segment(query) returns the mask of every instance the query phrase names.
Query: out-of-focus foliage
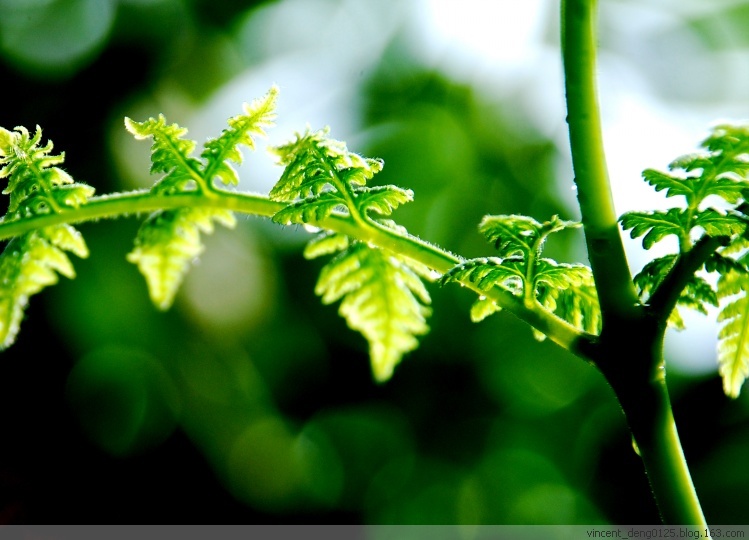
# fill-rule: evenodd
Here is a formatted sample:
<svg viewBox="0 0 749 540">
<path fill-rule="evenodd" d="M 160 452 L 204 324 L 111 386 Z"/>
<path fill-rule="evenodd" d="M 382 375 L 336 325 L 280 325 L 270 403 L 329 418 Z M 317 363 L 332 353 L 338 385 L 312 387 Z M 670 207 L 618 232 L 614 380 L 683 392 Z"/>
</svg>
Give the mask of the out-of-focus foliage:
<svg viewBox="0 0 749 540">
<path fill-rule="evenodd" d="M 656 522 L 658 518 L 614 397 L 595 370 L 548 343 L 536 343 L 525 326 L 503 312 L 476 325 L 469 318 L 472 296 L 459 288 L 432 288 L 431 331 L 388 384 L 375 385 L 367 361 L 367 343 L 314 296 L 315 281 L 324 262 L 301 257 L 306 231 L 250 219 L 206 239 L 210 255 L 190 271 L 170 313 L 154 310 L 136 268 L 124 261 L 137 227 L 133 221 L 103 222 L 83 227 L 92 256 L 76 263 L 77 281 L 64 283 L 28 306 L 26 333 L 0 359 L 0 410 L 4 411 L 4 443 L 0 448 L 0 519 L 5 522 L 402 523 L 537 523 Z M 420 46 L 406 10 L 386 3 L 335 0 L 263 2 L 189 0 L 126 0 L 102 2 L 0 0 L 0 51 L 4 98 L 0 126 L 40 125 L 65 153 L 68 172 L 102 192 L 131 188 L 148 175 L 147 152 L 126 140 L 121 118 L 164 115 L 186 125 L 239 87 L 245 100 L 280 82 L 283 96 L 303 96 L 279 105 L 282 116 L 322 102 L 338 104 L 313 130 L 328 124 L 363 155 L 382 157 L 387 165 L 372 181 L 413 189 L 415 201 L 394 211 L 409 231 L 470 258 L 491 254 L 476 228 L 484 214 L 578 217 L 557 186 L 572 179 L 556 134 L 564 132 L 563 114 L 552 131 L 535 129 L 547 104 L 535 103 L 532 81 L 478 79 L 482 86 L 453 79 L 415 53 Z M 745 522 L 749 470 L 740 465 L 748 447 L 749 400 L 725 403 L 717 378 L 708 382 L 671 375 L 677 419 L 708 519 L 716 524 Z M 644 74 L 665 74 L 654 84 L 663 96 L 717 86 L 720 79 L 692 77 L 678 49 L 638 57 Z M 708 57 L 723 25 L 742 28 L 737 21 L 716 10 L 713 15 L 679 19 L 671 31 Z M 548 248 L 556 259 L 581 261 L 579 239 L 571 234 Z M 252 156 L 237 170 L 241 186 L 252 187 L 266 157 Z M 644 45 L 612 31 L 603 33 L 605 49 L 620 53 Z M 668 72 L 690 80 L 676 89 L 665 83 Z M 331 55 L 352 50 L 361 47 L 351 64 Z M 353 27 L 357 43 L 336 41 Z M 648 42 L 665 48 L 666 38 L 655 32 Z M 631 0 L 616 6 L 633 10 L 645 4 Z M 219 130 L 228 114 L 210 114 Z M 307 119 L 278 136 L 287 140 Z M 618 19 L 616 28 L 630 28 L 634 21 Z M 296 66 L 292 72 L 273 71 L 274 66 Z M 399 3 L 422 15 L 415 3 Z M 288 41 L 268 46 L 280 34 Z"/>
</svg>

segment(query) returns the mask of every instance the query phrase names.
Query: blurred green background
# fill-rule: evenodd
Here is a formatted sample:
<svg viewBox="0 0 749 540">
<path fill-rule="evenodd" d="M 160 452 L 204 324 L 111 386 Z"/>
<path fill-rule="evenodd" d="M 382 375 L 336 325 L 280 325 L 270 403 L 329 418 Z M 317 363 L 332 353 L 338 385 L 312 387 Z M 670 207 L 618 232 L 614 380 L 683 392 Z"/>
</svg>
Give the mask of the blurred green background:
<svg viewBox="0 0 749 540">
<path fill-rule="evenodd" d="M 281 228 L 257 218 L 241 218 L 236 231 L 216 231 L 168 314 L 153 309 L 138 269 L 124 261 L 139 223 L 133 218 L 82 225 L 92 256 L 76 263 L 78 275 L 32 299 L 18 342 L 0 357 L 0 523 L 248 523 L 531 524 L 657 523 L 658 515 L 614 397 L 597 371 L 549 343 L 535 343 L 529 329 L 504 313 L 473 325 L 467 315 L 473 296 L 457 287 L 433 288 L 432 330 L 384 386 L 372 383 L 365 341 L 312 293 L 321 261 L 304 261 L 300 250 L 309 236 L 301 227 Z M 198 142 L 218 134 L 228 117 L 276 83 L 280 85 L 279 121 L 267 143 L 279 144 L 305 128 L 326 126 L 355 151 L 386 160 L 379 181 L 414 189 L 416 201 L 394 215 L 411 232 L 467 257 L 491 254 L 475 227 L 486 213 L 524 213 L 543 221 L 553 215 L 578 219 L 566 143 L 556 1 L 285 0 L 260 2 L 223 0 L 0 0 L 0 126 L 39 126 L 66 156 L 66 171 L 103 193 L 148 186 L 148 143 L 132 141 L 122 127 L 123 115 L 139 120 L 160 113 L 188 128 Z M 694 147 L 714 119 L 749 117 L 749 1 L 601 0 L 601 72 L 605 128 L 618 211 L 664 203 L 638 179 L 641 168 L 660 167 Z M 691 320 L 693 340 L 669 335 L 669 381 L 682 440 L 709 523 L 740 524 L 749 520 L 749 399 L 725 399 L 715 372 L 714 323 Z M 278 174 L 262 143 L 240 169 L 242 189 L 267 192 Z M 547 248 L 561 260 L 585 262 L 581 236 L 570 233 Z M 636 243 L 627 242 L 635 272 L 645 261 Z"/>
</svg>

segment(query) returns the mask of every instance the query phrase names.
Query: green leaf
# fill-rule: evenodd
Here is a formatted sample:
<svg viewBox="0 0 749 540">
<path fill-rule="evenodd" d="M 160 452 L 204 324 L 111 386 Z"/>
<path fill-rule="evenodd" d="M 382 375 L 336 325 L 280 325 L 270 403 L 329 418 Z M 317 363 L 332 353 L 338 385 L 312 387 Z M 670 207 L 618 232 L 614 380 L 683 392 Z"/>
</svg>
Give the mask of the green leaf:
<svg viewBox="0 0 749 540">
<path fill-rule="evenodd" d="M 344 250 L 349 247 L 350 241 L 347 236 L 339 233 L 324 232 L 308 242 L 304 250 L 304 257 L 308 259 L 313 259 L 325 255 L 330 255 Z"/>
<path fill-rule="evenodd" d="M 217 178 L 225 184 L 237 184 L 238 176 L 230 161 L 239 165 L 242 161 L 241 145 L 254 150 L 254 136 L 265 136 L 265 129 L 271 125 L 275 117 L 275 107 L 278 90 L 274 85 L 265 96 L 243 106 L 243 113 L 228 119 L 228 127 L 216 138 L 207 141 L 199 159 L 192 157 L 197 142 L 184 138 L 188 131 L 176 124 L 167 124 L 164 115 L 141 122 L 125 119 L 126 128 L 138 139 L 153 138 L 151 157 L 151 173 L 165 173 L 152 188 L 152 192 L 164 194 L 197 190 L 203 193 L 217 189 L 213 182 Z M 235 223 L 234 215 L 228 210 L 201 208 L 183 208 L 156 212 L 144 222 L 138 233 L 133 251 L 127 255 L 128 260 L 136 264 L 146 279 L 151 299 L 157 307 L 164 310 L 170 307 L 192 261 L 201 254 L 204 248 L 199 233 L 212 233 L 215 221 L 231 228 Z"/>
<path fill-rule="evenodd" d="M 711 134 L 700 145 L 713 153 L 729 156 L 738 157 L 749 154 L 749 126 L 743 125 L 721 124 L 713 127 Z"/>
<path fill-rule="evenodd" d="M 49 140 L 45 146 L 40 146 L 42 131 L 38 125 L 33 137 L 25 127 L 16 127 L 13 132 L 0 128 L 0 178 L 8 178 L 8 185 L 2 193 L 10 196 L 8 214 L 4 217 L 6 221 L 20 219 L 34 215 L 57 212 L 66 207 L 76 208 L 85 202 L 94 192 L 93 188 L 81 183 L 77 183 L 63 170 L 56 166 L 64 162 L 64 154 L 52 155 L 53 143 Z"/>
<path fill-rule="evenodd" d="M 678 176 L 652 169 L 647 169 L 642 172 L 643 179 L 657 191 L 665 190 L 667 198 L 680 195 L 687 197 L 693 196 L 694 192 L 694 187 L 692 183 L 688 181 L 682 176 Z"/>
<path fill-rule="evenodd" d="M 540 252 L 548 235 L 569 228 L 580 228 L 580 222 L 564 221 L 554 215 L 549 222 L 541 223 L 530 217 L 519 215 L 487 215 L 482 220 L 479 226 L 479 230 L 497 249 L 500 257 L 510 257 L 516 255 L 528 256 L 532 252 Z"/>
<path fill-rule="evenodd" d="M 733 271 L 745 273 L 748 271 L 746 265 L 728 256 L 726 256 L 722 253 L 712 253 L 705 263 L 705 270 L 709 272 L 716 272 L 720 274 L 726 274 Z"/>
<path fill-rule="evenodd" d="M 200 173 L 201 161 L 191 156 L 197 144 L 194 140 L 182 138 L 187 134 L 188 130 L 176 124 L 168 124 L 164 115 L 160 114 L 157 118 L 151 118 L 143 122 L 137 122 L 125 117 L 125 125 L 128 131 L 138 140 L 153 138 L 153 143 L 151 149 L 151 160 L 152 164 L 150 170 L 152 174 L 165 173 L 153 188 L 154 192 L 166 193 L 186 191 L 198 189 L 204 191 L 207 187 L 207 183 Z"/>
<path fill-rule="evenodd" d="M 740 199 L 742 190 L 746 188 L 746 184 L 743 180 L 748 164 L 741 162 L 723 162 L 717 163 L 717 156 L 711 156 L 704 154 L 692 154 L 678 159 L 669 164 L 669 168 L 674 169 L 680 168 L 692 174 L 678 175 L 665 173 L 652 169 L 648 169 L 643 172 L 643 178 L 658 191 L 666 189 L 666 196 L 671 197 L 680 195 L 686 197 L 687 203 L 696 207 L 709 195 L 717 195 L 731 204 L 735 204 Z"/>
<path fill-rule="evenodd" d="M 591 279 L 576 285 L 572 285 L 566 289 L 549 289 L 548 295 L 539 293 L 539 299 L 546 308 L 575 327 L 588 333 L 596 335 L 600 334 L 602 326 L 602 315 L 595 286 Z"/>
<path fill-rule="evenodd" d="M 695 275 L 688 281 L 677 302 L 677 306 L 681 306 L 692 309 L 704 315 L 708 314 L 708 306 L 718 307 L 718 298 L 715 289 L 702 277 Z"/>
<path fill-rule="evenodd" d="M 329 216 L 337 209 L 346 209 L 345 201 L 335 192 L 329 191 L 300 200 L 290 204 L 272 216 L 273 221 L 282 225 L 288 225 L 292 223 L 311 223 L 318 222 Z"/>
<path fill-rule="evenodd" d="M 694 225 L 702 228 L 708 236 L 717 237 L 723 236 L 728 237 L 744 234 L 746 230 L 747 224 L 744 218 L 734 213 L 725 213 L 712 208 L 708 208 L 697 214 L 694 220 Z"/>
<path fill-rule="evenodd" d="M 489 292 L 495 287 L 499 287 L 519 296 L 523 293 L 525 281 L 525 268 L 524 261 L 519 257 L 513 257 L 506 259 L 495 257 L 486 257 L 467 260 L 455 266 L 441 277 L 440 281 L 442 285 L 451 282 L 459 283 L 464 282 L 474 284 L 480 291 Z"/>
<path fill-rule="evenodd" d="M 227 210 L 200 208 L 184 208 L 175 210 L 161 211 L 152 214 L 142 225 L 138 232 L 134 248 L 127 256 L 128 261 L 136 264 L 146 280 L 151 298 L 156 307 L 165 311 L 171 306 L 177 291 L 192 261 L 201 254 L 204 249 L 200 236 L 201 232 L 212 233 L 214 229 L 214 221 L 231 228 L 235 225 L 235 216 Z"/>
<path fill-rule="evenodd" d="M 403 204 L 413 201 L 413 191 L 390 185 L 385 186 L 367 187 L 358 188 L 355 192 L 357 205 L 362 213 L 369 211 L 374 212 L 382 216 L 388 216 L 397 208 Z"/>
<path fill-rule="evenodd" d="M 640 212 L 628 212 L 620 217 L 620 222 L 625 230 L 631 229 L 630 235 L 632 239 L 645 235 L 641 243 L 645 249 L 649 249 L 655 244 L 671 234 L 680 237 L 691 229 L 686 222 L 688 218 L 686 211 L 676 208 L 672 208 L 666 211 Z"/>
<path fill-rule="evenodd" d="M 57 213 L 66 208 L 76 208 L 84 204 L 95 191 L 89 186 L 75 182 L 65 171 L 58 167 L 64 160 L 64 154 L 52 155 L 53 143 L 49 141 L 41 147 L 42 131 L 38 125 L 33 136 L 24 127 L 17 127 L 12 132 L 0 127 L 0 178 L 8 178 L 8 185 L 3 193 L 9 195 L 9 209 L 3 221 L 16 221 L 42 214 Z M 29 298 L 46 287 L 57 283 L 59 274 L 72 278 L 76 275 L 66 252 L 71 252 L 80 257 L 88 257 L 88 250 L 79 232 L 69 225 L 64 224 L 39 229 L 11 239 L 0 257 L 0 348 L 6 348 L 12 344 L 19 329 Z"/>
<path fill-rule="evenodd" d="M 72 264 L 65 252 L 69 251 L 83 258 L 88 256 L 88 250 L 79 232 L 68 225 L 60 225 L 42 229 L 11 239 L 0 257 L 0 334 L 0 348 L 5 349 L 13 343 L 18 332 L 29 297 L 40 292 L 43 288 L 58 283 L 58 273 L 72 279 L 76 276 Z"/>
<path fill-rule="evenodd" d="M 388 381 L 403 355 L 419 347 L 417 337 L 428 332 L 426 320 L 430 313 L 430 297 L 419 275 L 419 269 L 410 265 L 406 259 L 356 241 L 331 260 L 322 270 L 314 292 L 322 297 L 323 303 L 328 304 L 341 300 L 339 312 L 346 320 L 349 327 L 361 333 L 368 341 L 372 369 L 375 379 L 380 382 Z M 327 253 L 335 245 L 344 245 L 338 237 L 328 236 L 316 241 L 316 246 L 325 245 L 322 249 L 311 248 L 309 255 Z"/>
<path fill-rule="evenodd" d="M 474 302 L 470 310 L 470 317 L 472 322 L 476 323 L 481 321 L 493 314 L 501 311 L 501 307 L 499 306 L 492 300 L 482 296 L 478 300 Z"/>
<path fill-rule="evenodd" d="M 670 174 L 652 169 L 648 169 L 643 172 L 643 178 L 658 191 L 665 190 L 668 197 L 680 195 L 685 197 L 687 207 L 697 209 L 708 196 L 719 196 L 730 204 L 737 204 L 742 198 L 742 191 L 747 188 L 747 173 L 749 169 L 749 128 L 745 126 L 734 126 L 726 124 L 714 127 L 712 132 L 701 144 L 703 151 L 687 154 L 676 159 L 669 164 Z M 689 228 L 694 225 L 688 222 Z"/>
<path fill-rule="evenodd" d="M 283 174 L 270 192 L 270 199 L 283 202 L 292 202 L 299 198 L 305 198 L 318 195 L 326 190 L 333 189 L 342 192 L 350 183 L 362 185 L 382 168 L 381 160 L 368 159 L 349 151 L 344 143 L 330 138 L 327 129 L 314 132 L 307 131 L 304 135 L 297 135 L 295 141 L 273 148 L 279 163 L 285 167 Z"/>
<path fill-rule="evenodd" d="M 256 147 L 252 136 L 261 137 L 266 135 L 265 129 L 273 126 L 273 122 L 276 117 L 275 110 L 279 87 L 273 86 L 265 96 L 243 106 L 244 114 L 234 116 L 228 120 L 229 128 L 225 129 L 219 137 L 206 142 L 201 156 L 204 160 L 205 166 L 203 174 L 209 184 L 213 178 L 218 178 L 226 185 L 238 185 L 239 179 L 236 170 L 230 165 L 230 161 L 241 165 L 243 158 L 238 146 L 243 145 L 252 150 Z"/>
<path fill-rule="evenodd" d="M 320 221 L 336 211 L 364 217 L 371 211 L 381 216 L 388 216 L 400 205 L 413 200 L 413 192 L 390 185 L 386 186 L 366 187 L 366 183 L 383 168 L 382 160 L 365 158 L 348 150 L 345 143 L 329 138 L 327 129 L 296 136 L 296 140 L 274 149 L 280 164 L 285 166 L 283 174 L 270 192 L 270 199 L 291 204 L 274 216 L 275 221 L 283 223 Z"/>
<path fill-rule="evenodd" d="M 677 301 L 675 308 L 669 316 L 668 325 L 675 329 L 684 330 L 683 320 L 676 307 L 688 308 L 703 314 L 708 314 L 708 306 L 718 307 L 718 298 L 714 289 L 704 278 L 698 275 L 694 275 L 688 280 Z M 646 264 L 633 280 L 635 285 L 638 289 L 641 300 L 645 305 L 676 264 L 678 259 L 677 255 L 671 254 L 653 260 Z M 735 265 L 730 265 L 726 262 L 721 262 L 725 268 L 731 268 Z"/>
<path fill-rule="evenodd" d="M 473 259 L 462 262 L 443 275 L 441 283 L 455 282 L 469 283 L 487 294 L 496 286 L 524 299 L 527 306 L 530 300 L 581 330 L 592 333 L 600 333 L 601 315 L 591 269 L 585 265 L 560 263 L 539 256 L 549 235 L 566 229 L 581 227 L 578 222 L 563 221 L 556 216 L 543 224 L 530 217 L 517 215 L 484 216 L 479 229 L 504 257 L 490 257 Z M 472 306 L 471 317 L 473 321 L 478 321 L 499 310 L 499 306 L 482 297 Z M 534 334 L 539 340 L 546 337 L 534 330 Z"/>
<path fill-rule="evenodd" d="M 220 136 L 206 141 L 199 160 L 192 156 L 197 144 L 194 140 L 186 139 L 187 129 L 175 124 L 168 124 L 163 114 L 140 123 L 125 117 L 125 127 L 138 140 L 153 138 L 151 153 L 151 173 L 165 173 L 152 189 L 156 193 L 171 193 L 197 190 L 203 192 L 215 188 L 213 182 L 217 178 L 225 185 L 238 183 L 237 173 L 230 162 L 241 164 L 243 159 L 239 146 L 245 146 L 252 150 L 255 146 L 253 137 L 265 135 L 265 129 L 273 125 L 278 88 L 273 86 L 265 96 L 243 106 L 243 113 L 227 120 L 229 127 L 223 130 Z"/>
<path fill-rule="evenodd" d="M 736 272 L 732 272 L 721 276 L 718 282 L 718 297 L 724 301 L 718 316 L 718 320 L 721 325 L 718 344 L 718 364 L 726 395 L 734 398 L 738 397 L 742 385 L 749 374 L 749 297 L 747 293 L 749 289 L 749 274 Z"/>
<path fill-rule="evenodd" d="M 542 306 L 579 329 L 594 334 L 600 333 L 602 320 L 601 313 L 591 268 L 581 264 L 574 264 L 558 263 L 550 259 L 540 259 L 535 266 L 534 285 L 535 296 Z"/>
<path fill-rule="evenodd" d="M 669 273 L 675 264 L 677 259 L 677 255 L 671 254 L 654 259 L 646 264 L 638 274 L 634 277 L 633 281 L 639 292 L 640 300 L 646 304 L 656 289 Z"/>
</svg>

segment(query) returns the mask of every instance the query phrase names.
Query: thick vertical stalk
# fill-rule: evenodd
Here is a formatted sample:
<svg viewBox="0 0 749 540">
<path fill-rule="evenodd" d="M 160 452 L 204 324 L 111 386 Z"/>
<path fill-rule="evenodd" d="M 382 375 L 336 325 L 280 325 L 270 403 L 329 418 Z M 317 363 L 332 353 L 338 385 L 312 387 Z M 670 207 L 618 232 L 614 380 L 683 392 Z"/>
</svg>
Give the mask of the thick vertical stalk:
<svg viewBox="0 0 749 540">
<path fill-rule="evenodd" d="M 662 354 L 663 323 L 640 306 L 632 281 L 619 231 L 606 165 L 595 82 L 596 42 L 596 0 L 562 0 L 562 40 L 568 119 L 572 157 L 579 202 L 589 255 L 603 315 L 603 330 L 598 341 L 584 354 L 598 365 L 617 395 L 640 453 L 664 523 L 707 526 L 690 475 L 676 429 L 666 385 Z"/>
<path fill-rule="evenodd" d="M 595 278 L 605 322 L 608 314 L 615 315 L 613 319 L 618 319 L 634 309 L 637 299 L 630 274 L 620 234 L 609 181 L 603 145 L 595 79 L 596 54 L 595 27 L 595 0 L 562 0 L 562 43 L 564 64 L 568 122 L 575 179 L 590 262 Z"/>
<path fill-rule="evenodd" d="M 707 525 L 685 458 L 675 423 L 665 378 L 665 371 L 661 353 L 663 332 L 645 320 L 643 325 L 623 327 L 603 343 L 601 349 L 593 353 L 597 364 L 614 390 L 626 417 L 629 428 L 647 473 L 648 479 L 664 524 L 696 525 L 705 530 Z"/>
<path fill-rule="evenodd" d="M 704 530 L 708 527 L 698 499 L 684 455 L 674 420 L 664 376 L 651 380 L 647 387 L 638 387 L 635 392 L 619 393 L 620 402 L 627 415 L 628 422 L 638 449 L 646 468 L 650 485 L 653 492 L 664 523 L 669 524 L 695 525 Z"/>
</svg>

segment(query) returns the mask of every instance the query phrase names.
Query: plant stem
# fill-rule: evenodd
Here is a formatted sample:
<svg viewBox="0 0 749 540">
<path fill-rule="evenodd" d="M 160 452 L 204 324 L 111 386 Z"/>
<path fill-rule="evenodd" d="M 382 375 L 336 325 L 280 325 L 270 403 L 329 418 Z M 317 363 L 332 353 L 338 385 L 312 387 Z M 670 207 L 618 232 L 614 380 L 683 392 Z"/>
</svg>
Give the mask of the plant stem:
<svg viewBox="0 0 749 540">
<path fill-rule="evenodd" d="M 75 224 L 94 220 L 189 207 L 216 208 L 265 217 L 271 217 L 286 207 L 285 203 L 273 201 L 266 196 L 257 194 L 214 190 L 210 198 L 198 191 L 165 195 L 155 194 L 148 191 L 138 191 L 93 197 L 77 208 L 63 208 L 60 212 L 36 215 L 17 220 L 0 221 L 0 241 L 41 228 L 66 223 Z M 334 214 L 324 219 L 308 223 L 313 226 L 341 233 L 412 259 L 425 265 L 439 274 L 445 273 L 461 262 L 461 258 L 416 237 L 359 218 L 358 222 L 349 215 Z M 463 285 L 492 299 L 501 307 L 546 335 L 554 342 L 571 352 L 577 352 L 581 344 L 593 338 L 575 328 L 563 320 L 536 306 L 526 306 L 521 299 L 507 291 L 497 288 L 487 293 L 466 281 Z"/>
<path fill-rule="evenodd" d="M 595 80 L 596 52 L 595 29 L 595 0 L 562 0 L 562 40 L 567 106 L 571 151 L 578 196 L 590 262 L 594 274 L 605 324 L 608 314 L 623 315 L 632 311 L 638 300 L 631 278 L 620 234 L 609 181 L 604 151 Z"/>
<path fill-rule="evenodd" d="M 650 338 L 652 327 L 630 327 L 623 327 L 618 335 L 620 339 L 612 339 L 602 345 L 609 350 L 596 356 L 600 358 L 597 364 L 613 388 L 624 412 L 638 452 L 643 461 L 651 488 L 657 503 L 664 524 L 694 525 L 707 529 L 707 524 L 687 465 L 674 420 L 665 377 L 665 367 L 661 354 L 663 332 L 656 329 L 656 333 Z M 625 363 L 616 360 L 622 355 L 629 360 Z M 633 329 L 638 337 L 633 347 Z M 623 355 L 614 354 L 614 350 L 625 351 Z"/>
<path fill-rule="evenodd" d="M 664 523 L 707 526 L 687 466 L 674 421 L 666 383 L 662 353 L 665 318 L 652 316 L 640 305 L 633 285 L 620 235 L 606 166 L 595 80 L 596 50 L 596 0 L 562 0 L 562 42 L 571 151 L 579 201 L 590 261 L 601 305 L 603 329 L 599 338 L 583 355 L 596 364 L 616 393 L 643 462 Z"/>
</svg>

